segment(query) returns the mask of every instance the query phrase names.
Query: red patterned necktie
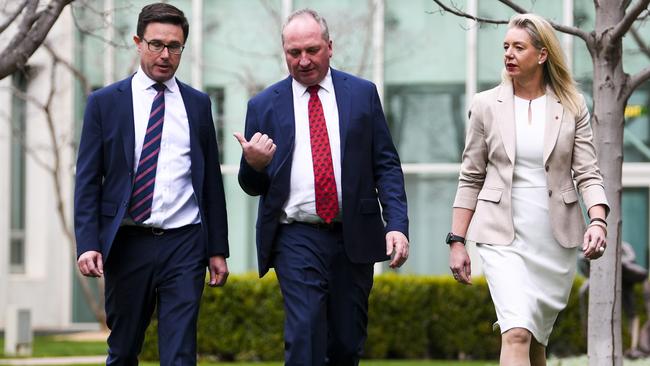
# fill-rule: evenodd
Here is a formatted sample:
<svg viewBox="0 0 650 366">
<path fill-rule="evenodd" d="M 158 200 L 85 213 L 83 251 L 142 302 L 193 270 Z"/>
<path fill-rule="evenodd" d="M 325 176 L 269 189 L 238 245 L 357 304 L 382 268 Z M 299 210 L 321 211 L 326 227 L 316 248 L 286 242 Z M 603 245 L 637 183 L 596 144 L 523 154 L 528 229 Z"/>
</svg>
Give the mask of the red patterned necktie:
<svg viewBox="0 0 650 366">
<path fill-rule="evenodd" d="M 331 151 L 326 123 L 321 102 L 318 96 L 320 85 L 314 85 L 307 88 L 310 95 L 308 106 L 310 137 L 315 186 L 316 212 L 326 223 L 330 223 L 338 214 L 339 210 L 338 203 L 337 188 L 333 168 Z"/>
<path fill-rule="evenodd" d="M 152 207 L 157 164 L 163 127 L 165 108 L 165 99 L 164 97 L 165 85 L 159 83 L 152 86 L 157 92 L 153 101 L 146 132 L 136 174 L 134 181 L 129 212 L 131 216 L 136 223 L 142 223 L 150 217 Z"/>
</svg>

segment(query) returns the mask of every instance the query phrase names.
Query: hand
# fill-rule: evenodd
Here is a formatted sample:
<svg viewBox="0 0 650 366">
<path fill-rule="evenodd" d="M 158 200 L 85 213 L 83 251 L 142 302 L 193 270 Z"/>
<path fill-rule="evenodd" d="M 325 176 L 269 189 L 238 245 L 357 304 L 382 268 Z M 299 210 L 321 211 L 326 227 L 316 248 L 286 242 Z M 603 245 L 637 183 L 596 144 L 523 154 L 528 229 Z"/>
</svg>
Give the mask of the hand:
<svg viewBox="0 0 650 366">
<path fill-rule="evenodd" d="M 273 157 L 277 147 L 269 137 L 268 135 L 257 132 L 251 137 L 250 141 L 246 141 L 245 137 L 240 132 L 236 132 L 233 134 L 242 147 L 243 155 L 247 163 L 256 171 L 260 172 L 269 164 Z"/>
<path fill-rule="evenodd" d="M 602 226 L 596 225 L 589 225 L 584 235 L 584 239 L 582 249 L 586 258 L 591 259 L 598 259 L 604 254 L 606 246 L 606 235 L 605 230 Z"/>
<path fill-rule="evenodd" d="M 404 234 L 398 231 L 391 231 L 386 234 L 386 254 L 393 257 L 389 264 L 390 268 L 396 268 L 401 267 L 405 263 L 408 258 L 409 254 L 409 244 L 408 240 Z"/>
<path fill-rule="evenodd" d="M 221 256 L 213 256 L 209 258 L 209 263 L 208 267 L 210 274 L 210 280 L 208 284 L 211 287 L 220 287 L 226 284 L 229 273 L 225 257 Z"/>
<path fill-rule="evenodd" d="M 469 256 L 465 247 L 466 246 L 459 242 L 454 242 L 450 244 L 450 258 L 449 256 L 450 269 L 453 275 L 455 280 L 463 284 L 471 285 L 471 261 Z"/>
<path fill-rule="evenodd" d="M 78 259 L 78 267 L 82 275 L 90 277 L 102 277 L 103 273 L 103 265 L 102 254 L 97 251 L 87 251 L 82 253 Z"/>
</svg>

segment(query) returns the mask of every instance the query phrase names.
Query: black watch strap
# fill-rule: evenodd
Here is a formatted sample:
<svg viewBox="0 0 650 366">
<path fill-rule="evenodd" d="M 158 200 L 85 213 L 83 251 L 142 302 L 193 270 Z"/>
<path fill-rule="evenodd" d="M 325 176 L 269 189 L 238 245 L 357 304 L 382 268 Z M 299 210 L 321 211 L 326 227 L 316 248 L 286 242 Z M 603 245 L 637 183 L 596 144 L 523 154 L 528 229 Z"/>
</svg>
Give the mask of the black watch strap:
<svg viewBox="0 0 650 366">
<path fill-rule="evenodd" d="M 455 234 L 451 232 L 450 231 L 447 235 L 445 243 L 449 245 L 454 242 L 459 242 L 463 244 L 465 244 L 465 238 L 461 236 Z"/>
</svg>

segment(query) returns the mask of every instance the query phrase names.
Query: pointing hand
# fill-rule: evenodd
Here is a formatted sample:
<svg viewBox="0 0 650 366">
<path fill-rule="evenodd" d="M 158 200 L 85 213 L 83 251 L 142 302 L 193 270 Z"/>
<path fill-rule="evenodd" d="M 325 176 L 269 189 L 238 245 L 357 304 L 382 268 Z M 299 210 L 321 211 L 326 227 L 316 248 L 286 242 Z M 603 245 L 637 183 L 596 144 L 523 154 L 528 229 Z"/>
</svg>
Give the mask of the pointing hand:
<svg viewBox="0 0 650 366">
<path fill-rule="evenodd" d="M 272 159 L 277 147 L 273 142 L 273 141 L 268 135 L 257 132 L 251 138 L 248 142 L 241 133 L 235 132 L 233 135 L 239 142 L 242 148 L 244 158 L 249 165 L 256 171 L 260 172 L 269 164 Z"/>
</svg>

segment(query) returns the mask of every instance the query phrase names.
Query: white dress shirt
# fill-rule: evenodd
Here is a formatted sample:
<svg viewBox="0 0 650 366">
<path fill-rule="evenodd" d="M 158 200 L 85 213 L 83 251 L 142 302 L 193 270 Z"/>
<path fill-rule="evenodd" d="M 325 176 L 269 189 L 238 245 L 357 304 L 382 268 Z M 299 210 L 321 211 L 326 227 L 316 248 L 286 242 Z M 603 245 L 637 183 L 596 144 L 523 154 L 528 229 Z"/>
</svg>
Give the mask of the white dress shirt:
<svg viewBox="0 0 650 366">
<path fill-rule="evenodd" d="M 295 221 L 316 223 L 324 221 L 316 214 L 315 200 L 314 179 L 308 113 L 308 104 L 310 96 L 306 86 L 301 84 L 294 79 L 292 83 L 295 125 L 295 142 L 292 160 L 289 197 L 283 208 L 284 213 L 280 220 L 283 224 Z M 342 211 L 341 176 L 341 155 L 338 108 L 330 70 L 325 77 L 319 84 L 321 88 L 318 93 L 324 112 L 332 157 L 332 161 L 336 184 L 339 207 L 339 219 Z"/>
<path fill-rule="evenodd" d="M 174 77 L 165 82 L 165 105 L 164 122 L 160 145 L 154 190 L 151 216 L 144 221 L 144 225 L 165 229 L 176 228 L 201 222 L 198 206 L 192 185 L 191 176 L 190 141 L 190 132 L 188 118 L 181 94 Z M 144 74 L 141 67 L 132 79 L 132 87 L 135 137 L 133 176 L 136 174 L 151 110 L 153 99 L 157 92 L 152 86 L 157 83 Z M 134 224 L 131 217 L 127 215 L 124 224 Z"/>
</svg>

